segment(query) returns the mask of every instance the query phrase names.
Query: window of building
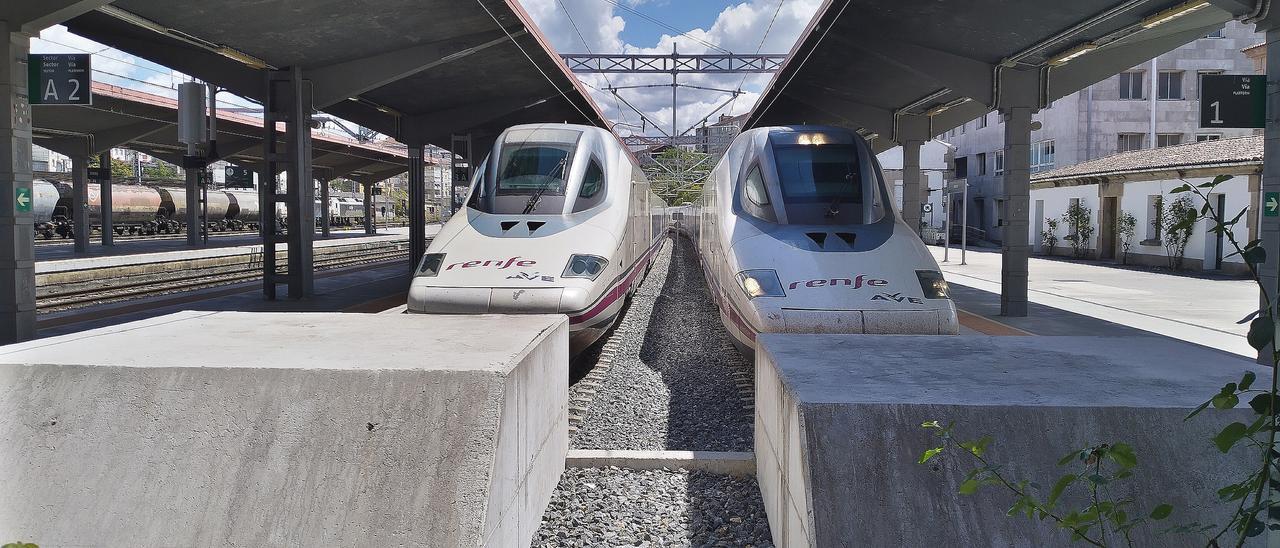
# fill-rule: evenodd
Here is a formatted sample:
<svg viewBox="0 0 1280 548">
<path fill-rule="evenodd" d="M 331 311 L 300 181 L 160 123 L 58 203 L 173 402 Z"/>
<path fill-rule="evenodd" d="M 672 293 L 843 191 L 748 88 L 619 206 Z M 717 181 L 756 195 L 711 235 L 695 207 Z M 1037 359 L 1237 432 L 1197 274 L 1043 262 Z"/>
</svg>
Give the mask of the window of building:
<svg viewBox="0 0 1280 548">
<path fill-rule="evenodd" d="M 961 179 L 967 178 L 967 162 L 968 158 L 965 156 L 959 156 L 954 159 L 954 178 Z"/>
<path fill-rule="evenodd" d="M 994 159 L 993 161 L 994 165 L 994 175 L 1002 175 L 1004 172 L 1004 151 L 996 151 L 993 153 Z"/>
<path fill-rule="evenodd" d="M 1145 134 L 1139 133 L 1118 133 L 1117 152 L 1124 152 L 1138 150 L 1144 148 L 1144 140 Z"/>
<path fill-rule="evenodd" d="M 1143 71 L 1131 71 L 1119 73 L 1119 87 L 1120 99 L 1137 100 L 1144 99 Z"/>
<path fill-rule="evenodd" d="M 1050 170 L 1055 166 L 1055 144 L 1053 140 L 1047 140 L 1036 143 L 1031 146 L 1031 169 L 1033 173 Z"/>
<path fill-rule="evenodd" d="M 1077 224 L 1071 223 L 1068 227 L 1068 233 L 1067 237 L 1073 239 L 1077 236 Z M 1079 198 L 1070 198 L 1070 205 L 1068 211 L 1074 209 L 1080 205 L 1081 199 Z"/>
<path fill-rule="evenodd" d="M 1214 39 L 1219 38 L 1224 38 L 1224 28 L 1220 28 L 1206 35 L 1204 38 Z"/>
<path fill-rule="evenodd" d="M 1159 73 L 1158 86 L 1158 98 L 1162 100 L 1180 100 L 1184 99 L 1183 90 L 1183 71 L 1163 71 Z"/>
<path fill-rule="evenodd" d="M 1146 238 L 1140 245 L 1160 245 L 1161 231 L 1160 220 L 1162 203 L 1162 195 L 1148 195 Z"/>
<path fill-rule="evenodd" d="M 997 199 L 995 203 L 995 208 L 996 226 L 1000 227 L 1004 226 L 1004 214 L 1005 210 L 1004 207 L 1005 201 L 1001 199 Z"/>
<path fill-rule="evenodd" d="M 976 174 L 980 176 L 987 174 L 987 155 L 984 153 L 978 153 L 975 158 L 976 168 Z"/>
<path fill-rule="evenodd" d="M 988 116 L 989 115 L 985 114 L 977 119 L 977 128 L 980 129 L 988 127 Z"/>
<path fill-rule="evenodd" d="M 1197 83 L 1196 96 L 1198 100 L 1202 97 L 1203 81 L 1203 76 L 1206 75 L 1223 74 L 1225 70 L 1215 69 L 1206 69 L 1202 70 L 1197 70 L 1197 78 L 1196 85 Z"/>
<path fill-rule="evenodd" d="M 1157 147 L 1162 147 L 1178 145 L 1182 143 L 1182 134 L 1174 133 L 1163 133 L 1157 135 Z"/>
<path fill-rule="evenodd" d="M 967 123 L 964 123 L 959 126 L 959 132 L 962 136 L 965 132 L 966 130 Z"/>
<path fill-rule="evenodd" d="M 1212 141 L 1219 140 L 1222 136 L 1222 134 L 1216 133 L 1201 133 L 1196 135 L 1196 142 Z"/>
</svg>

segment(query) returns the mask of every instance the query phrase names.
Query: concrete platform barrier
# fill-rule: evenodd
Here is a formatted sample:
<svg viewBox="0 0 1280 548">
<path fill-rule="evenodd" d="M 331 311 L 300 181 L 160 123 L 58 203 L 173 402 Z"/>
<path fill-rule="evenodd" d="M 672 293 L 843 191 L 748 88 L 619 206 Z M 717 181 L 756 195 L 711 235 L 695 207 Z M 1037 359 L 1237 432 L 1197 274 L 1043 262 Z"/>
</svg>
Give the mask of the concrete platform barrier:
<svg viewBox="0 0 1280 548">
<path fill-rule="evenodd" d="M 1248 408 L 1209 412 L 1184 423 L 1186 413 L 1250 369 L 1267 379 L 1263 369 L 1237 356 L 1164 338 L 773 335 L 761 335 L 756 365 L 755 446 L 757 473 L 775 544 L 785 547 L 906 546 L 1066 546 L 1070 538 L 1050 523 L 1005 516 L 1014 497 L 992 486 L 967 497 L 955 491 L 976 462 L 960 454 L 917 465 L 922 450 L 937 444 L 934 435 L 919 426 L 926 420 L 955 421 L 957 435 L 971 439 L 990 434 L 995 439 L 986 456 L 1011 476 L 1050 486 L 1059 476 L 1079 471 L 1057 466 L 1058 458 L 1074 449 L 1103 442 L 1127 442 L 1135 448 L 1139 462 L 1133 477 L 1113 485 L 1112 499 L 1133 496 L 1147 512 L 1162 502 L 1177 508 L 1166 525 L 1134 531 L 1137 546 L 1203 546 L 1204 538 L 1159 533 L 1169 525 L 1193 522 L 1223 524 L 1231 509 L 1216 503 L 1216 489 L 1243 479 L 1257 463 L 1246 449 L 1222 456 L 1210 440 L 1225 424 L 1254 417 Z"/>
<path fill-rule="evenodd" d="M 564 465 L 567 446 L 568 331 L 564 316 L 451 316 L 186 312 L 123 325 L 0 348 L 0 537 L 54 546 L 528 546 Z"/>
</svg>

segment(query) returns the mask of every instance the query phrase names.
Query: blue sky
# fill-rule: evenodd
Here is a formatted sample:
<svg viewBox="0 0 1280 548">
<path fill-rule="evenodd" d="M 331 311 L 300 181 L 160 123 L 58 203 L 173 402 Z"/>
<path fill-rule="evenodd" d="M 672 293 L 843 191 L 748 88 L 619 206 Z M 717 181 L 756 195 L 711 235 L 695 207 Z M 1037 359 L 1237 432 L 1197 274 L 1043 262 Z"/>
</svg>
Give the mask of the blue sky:
<svg viewBox="0 0 1280 548">
<path fill-rule="evenodd" d="M 660 0 L 651 2 L 645 2 L 637 6 L 632 6 L 635 10 L 660 21 L 684 30 L 699 28 L 709 28 L 724 9 L 736 2 L 713 0 Z M 618 14 L 626 20 L 626 26 L 619 36 L 626 42 L 636 44 L 645 44 L 656 43 L 663 34 L 670 34 L 669 30 L 640 16 L 630 13 L 625 10 L 615 10 Z"/>
</svg>

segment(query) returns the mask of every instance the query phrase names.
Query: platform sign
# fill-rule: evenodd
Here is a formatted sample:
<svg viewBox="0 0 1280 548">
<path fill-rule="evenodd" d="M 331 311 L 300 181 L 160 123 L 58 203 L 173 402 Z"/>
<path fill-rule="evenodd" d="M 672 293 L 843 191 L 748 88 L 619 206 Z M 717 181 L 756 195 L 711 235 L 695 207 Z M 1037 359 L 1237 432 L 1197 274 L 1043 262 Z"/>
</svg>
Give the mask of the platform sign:
<svg viewBox="0 0 1280 548">
<path fill-rule="evenodd" d="M 382 188 L 377 186 L 376 186 L 371 189 L 371 194 L 374 195 L 381 195 L 382 193 Z"/>
<path fill-rule="evenodd" d="M 1266 104 L 1266 75 L 1213 75 L 1201 75 L 1200 128 L 1265 128 Z"/>
<path fill-rule="evenodd" d="M 15 193 L 15 206 L 16 212 L 20 213 L 31 212 L 33 200 L 31 187 L 17 186 Z"/>
<path fill-rule="evenodd" d="M 224 169 L 224 186 L 227 188 L 253 188 L 253 173 L 250 169 L 240 166 L 229 164 Z"/>
<path fill-rule="evenodd" d="M 29 103 L 33 105 L 50 104 L 73 105 L 91 105 L 91 56 L 87 54 L 28 54 L 28 83 Z"/>
<path fill-rule="evenodd" d="M 1264 216 L 1269 217 L 1273 217 L 1280 216 L 1280 192 L 1266 192 L 1264 198 L 1263 204 L 1264 208 Z"/>
<path fill-rule="evenodd" d="M 87 167 L 87 176 L 90 181 L 101 182 L 110 179 L 111 172 L 109 167 Z"/>
</svg>

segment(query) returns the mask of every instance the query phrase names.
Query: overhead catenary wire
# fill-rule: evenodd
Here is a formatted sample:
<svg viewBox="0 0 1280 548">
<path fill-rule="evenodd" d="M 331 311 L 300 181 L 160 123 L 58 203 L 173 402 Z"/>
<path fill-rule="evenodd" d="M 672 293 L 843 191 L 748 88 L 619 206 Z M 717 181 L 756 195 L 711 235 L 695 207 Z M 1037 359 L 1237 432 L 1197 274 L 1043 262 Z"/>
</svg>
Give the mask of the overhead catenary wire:
<svg viewBox="0 0 1280 548">
<path fill-rule="evenodd" d="M 627 11 L 679 35 L 699 43 L 707 47 L 729 54 L 733 52 L 700 38 L 691 35 L 687 32 L 680 30 L 676 27 L 615 0 L 601 0 L 621 9 Z"/>
<path fill-rule="evenodd" d="M 550 76 L 532 58 L 526 50 L 497 18 L 485 4 L 483 0 L 476 0 L 476 2 L 490 17 L 495 24 L 508 38 L 518 49 L 521 53 L 530 63 L 557 92 L 563 98 L 568 102 L 570 106 L 582 116 L 584 121 L 590 121 L 593 117 L 586 114 L 573 99 L 568 96 L 563 89 L 552 80 Z"/>
<path fill-rule="evenodd" d="M 583 44 L 589 54 L 594 54 L 588 42 L 573 18 L 570 12 L 562 0 L 557 0 L 557 2 L 565 14 L 570 24 Z M 617 93 L 613 92 L 615 107 L 619 111 L 619 115 L 623 117 L 623 121 L 630 123 L 618 99 Z M 601 74 L 610 89 L 614 88 L 613 84 L 607 74 Z M 600 90 L 589 83 L 587 84 L 594 89 Z"/>
<path fill-rule="evenodd" d="M 756 48 L 755 53 L 757 56 L 759 54 L 765 41 L 776 21 L 785 0 L 779 0 L 772 16 Z M 732 115 L 733 109 L 736 105 L 736 100 L 742 93 L 742 88 L 745 84 L 745 81 L 750 73 L 744 73 L 731 102 L 728 107 L 728 112 Z"/>
<path fill-rule="evenodd" d="M 805 65 L 819 45 L 821 44 L 834 25 L 826 25 L 813 48 L 810 49 L 791 72 L 790 76 L 778 86 L 775 87 L 775 92 L 769 102 L 761 108 L 757 110 L 757 118 L 762 117 L 773 105 L 785 90 L 798 73 L 801 68 Z M 847 9 L 853 0 L 845 0 L 845 2 L 835 16 L 834 19 L 838 20 Z M 805 38 L 802 36 L 798 39 L 802 42 Z"/>
</svg>

